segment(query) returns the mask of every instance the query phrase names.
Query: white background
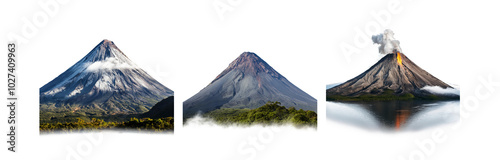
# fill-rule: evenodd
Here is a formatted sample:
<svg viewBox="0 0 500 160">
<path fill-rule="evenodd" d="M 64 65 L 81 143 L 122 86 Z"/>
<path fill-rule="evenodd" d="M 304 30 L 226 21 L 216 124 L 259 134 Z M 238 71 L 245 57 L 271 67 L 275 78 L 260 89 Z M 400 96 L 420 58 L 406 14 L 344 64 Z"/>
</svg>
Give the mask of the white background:
<svg viewBox="0 0 500 160">
<path fill-rule="evenodd" d="M 38 31 L 28 38 L 29 42 L 20 44 L 18 60 L 19 93 L 18 122 L 18 148 L 15 154 L 8 152 L 5 145 L 0 152 L 3 159 L 66 159 L 73 154 L 72 149 L 83 159 L 255 159 L 399 159 L 409 159 L 423 152 L 414 141 L 426 141 L 434 131 L 443 131 L 447 140 L 436 145 L 425 159 L 498 159 L 497 146 L 500 142 L 499 120 L 497 100 L 500 87 L 493 87 L 490 94 L 474 106 L 471 100 L 478 96 L 476 89 L 482 86 L 478 78 L 492 76 L 499 81 L 498 47 L 500 32 L 498 4 L 479 1 L 414 1 L 400 0 L 400 12 L 391 15 L 391 20 L 379 30 L 377 34 L 388 28 L 393 30 L 406 56 L 433 75 L 448 83 L 460 85 L 461 90 L 463 115 L 461 125 L 456 128 L 444 127 L 415 132 L 396 133 L 370 132 L 354 127 L 328 121 L 325 116 L 325 85 L 345 81 L 363 72 L 381 58 L 375 45 L 355 46 L 356 27 L 362 29 L 376 21 L 371 14 L 387 11 L 387 7 L 392 1 L 351 0 L 347 1 L 290 1 L 282 0 L 270 1 L 220 0 L 192 1 L 143 1 L 136 3 L 117 1 L 70 1 L 60 5 L 54 16 L 48 16 L 47 23 L 36 27 Z M 175 105 L 176 125 L 174 134 L 125 133 L 38 135 L 38 90 L 87 54 L 102 39 L 112 40 L 129 58 L 166 86 L 175 91 L 176 100 Z M 204 125 L 181 126 L 182 102 L 199 91 L 215 78 L 227 65 L 244 51 L 251 51 L 256 53 L 290 81 L 318 100 L 318 129 L 297 129 L 290 127 L 221 128 Z M 22 35 L 23 27 L 39 14 L 47 14 L 38 3 L 44 3 L 52 0 L 32 1 L 2 1 L 0 7 L 2 44 L 6 44 L 9 34 Z M 347 57 L 339 48 L 343 42 L 359 48 L 359 53 Z M 221 20 L 213 5 L 218 2 L 229 5 L 232 10 L 224 13 Z M 94 144 L 85 135 L 97 136 L 102 135 L 102 141 Z M 245 142 L 256 137 L 261 145 L 253 147 Z M 7 124 L 4 120 L 0 125 L 1 133 L 7 133 Z M 7 117 L 7 107 L 0 107 L 1 115 Z M 5 56 L 1 56 L 0 66 L 6 66 Z M 244 151 L 256 150 L 254 157 Z M 5 85 L 1 85 L 1 90 L 6 90 Z M 480 93 L 489 92 L 483 88 Z"/>
</svg>

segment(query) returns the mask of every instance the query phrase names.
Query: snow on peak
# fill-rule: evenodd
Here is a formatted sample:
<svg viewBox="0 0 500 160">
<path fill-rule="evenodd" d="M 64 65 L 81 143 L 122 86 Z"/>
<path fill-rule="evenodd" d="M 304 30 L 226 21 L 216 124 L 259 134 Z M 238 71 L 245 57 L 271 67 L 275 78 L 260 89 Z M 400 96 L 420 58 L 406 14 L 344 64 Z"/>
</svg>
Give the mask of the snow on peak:
<svg viewBox="0 0 500 160">
<path fill-rule="evenodd" d="M 95 87 L 103 91 L 111 91 L 115 90 L 113 89 L 115 77 L 114 77 L 104 74 L 101 79 L 100 79 L 95 83 L 94 87 Z"/>
<path fill-rule="evenodd" d="M 56 88 L 47 92 L 43 93 L 45 95 L 51 95 L 51 96 L 63 91 L 67 88 L 63 86 L 63 87 Z"/>
<path fill-rule="evenodd" d="M 72 97 L 80 93 L 81 93 L 81 92 L 84 88 L 84 87 L 80 85 L 81 86 L 76 87 L 75 90 L 74 90 L 66 97 Z"/>
</svg>

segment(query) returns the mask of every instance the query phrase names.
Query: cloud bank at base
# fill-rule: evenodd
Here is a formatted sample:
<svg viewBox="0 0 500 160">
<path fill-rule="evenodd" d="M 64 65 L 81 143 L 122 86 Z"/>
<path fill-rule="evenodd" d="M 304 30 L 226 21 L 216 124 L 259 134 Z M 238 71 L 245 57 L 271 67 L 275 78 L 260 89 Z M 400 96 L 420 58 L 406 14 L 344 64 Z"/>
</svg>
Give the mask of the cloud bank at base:
<svg viewBox="0 0 500 160">
<path fill-rule="evenodd" d="M 434 94 L 447 95 L 451 94 L 456 95 L 460 95 L 460 90 L 455 88 L 442 88 L 438 86 L 426 86 L 420 89 L 425 90 L 430 92 Z"/>
</svg>

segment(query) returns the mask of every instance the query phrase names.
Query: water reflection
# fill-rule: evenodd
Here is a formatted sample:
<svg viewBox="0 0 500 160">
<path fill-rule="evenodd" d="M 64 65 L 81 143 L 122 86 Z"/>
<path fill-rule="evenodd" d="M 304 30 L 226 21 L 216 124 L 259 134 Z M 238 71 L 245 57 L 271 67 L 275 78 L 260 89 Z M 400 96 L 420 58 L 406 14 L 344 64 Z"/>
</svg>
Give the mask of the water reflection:
<svg viewBox="0 0 500 160">
<path fill-rule="evenodd" d="M 453 123 L 459 121 L 459 101 L 417 101 L 391 101 L 369 102 L 327 102 L 327 118 L 331 120 L 339 121 L 369 129 L 409 130 L 418 130 L 440 125 Z"/>
</svg>

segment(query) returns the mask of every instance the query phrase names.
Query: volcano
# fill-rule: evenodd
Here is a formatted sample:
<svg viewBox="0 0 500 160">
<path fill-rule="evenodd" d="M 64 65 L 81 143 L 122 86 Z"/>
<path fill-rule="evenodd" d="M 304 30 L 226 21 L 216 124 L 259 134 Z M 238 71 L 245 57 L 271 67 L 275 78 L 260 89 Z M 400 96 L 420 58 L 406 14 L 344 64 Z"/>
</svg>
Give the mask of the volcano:
<svg viewBox="0 0 500 160">
<path fill-rule="evenodd" d="M 173 95 L 173 91 L 161 84 L 131 61 L 112 41 L 107 40 L 103 40 L 84 57 L 71 67 L 50 82 L 40 88 L 40 102 L 41 110 L 59 108 L 75 110 L 84 109 L 97 110 L 108 114 L 125 113 L 129 114 L 146 112 L 155 104 L 161 100 Z"/>
<path fill-rule="evenodd" d="M 292 107 L 299 109 L 316 111 L 316 100 L 305 92 L 295 86 L 258 56 L 254 53 L 250 52 L 244 52 L 236 59 L 206 87 L 183 103 L 184 107 L 184 119 L 191 117 L 197 113 L 204 113 L 221 108 L 235 108 L 237 109 L 248 108 L 252 109 L 257 108 L 265 104 L 269 101 L 279 101 L 283 106 Z"/>
<path fill-rule="evenodd" d="M 328 100 L 356 100 L 356 98 L 364 99 L 377 100 L 404 99 L 426 99 L 457 98 L 460 96 L 453 94 L 434 94 L 422 88 L 429 86 L 437 86 L 443 89 L 452 88 L 452 87 L 427 72 L 418 66 L 402 53 L 397 52 L 390 54 L 388 54 L 381 59 L 374 65 L 364 72 L 351 80 L 329 89 L 326 91 Z"/>
</svg>

